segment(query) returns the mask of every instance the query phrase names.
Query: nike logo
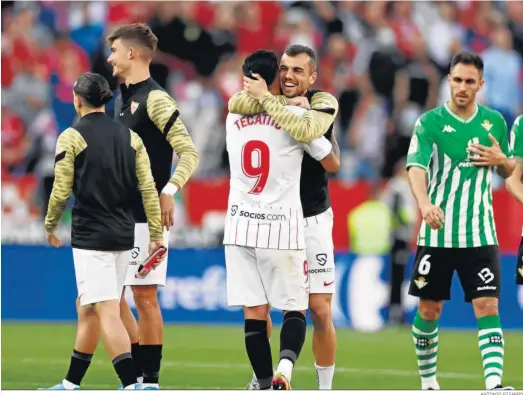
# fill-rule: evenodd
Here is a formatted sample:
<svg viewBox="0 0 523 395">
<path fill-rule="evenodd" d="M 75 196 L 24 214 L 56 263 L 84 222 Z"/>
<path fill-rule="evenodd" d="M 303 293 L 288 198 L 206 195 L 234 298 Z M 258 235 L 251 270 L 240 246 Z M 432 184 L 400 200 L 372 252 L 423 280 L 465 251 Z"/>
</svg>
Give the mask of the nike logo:
<svg viewBox="0 0 523 395">
<path fill-rule="evenodd" d="M 325 280 L 324 285 L 325 286 L 329 286 L 333 284 L 334 282 L 335 281 L 327 282 Z"/>
</svg>

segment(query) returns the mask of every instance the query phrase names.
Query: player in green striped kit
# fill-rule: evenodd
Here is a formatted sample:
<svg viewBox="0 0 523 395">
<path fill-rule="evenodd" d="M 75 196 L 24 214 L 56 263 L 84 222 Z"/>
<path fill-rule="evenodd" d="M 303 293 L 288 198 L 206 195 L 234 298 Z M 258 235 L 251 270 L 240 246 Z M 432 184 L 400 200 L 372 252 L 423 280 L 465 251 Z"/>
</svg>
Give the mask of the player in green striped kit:
<svg viewBox="0 0 523 395">
<path fill-rule="evenodd" d="M 453 58 L 448 78 L 451 95 L 449 102 L 424 114 L 417 120 L 409 149 L 407 162 L 410 186 L 424 220 L 418 236 L 418 245 L 409 293 L 420 298 L 418 309 L 412 328 L 420 375 L 423 389 L 440 389 L 436 378 L 438 347 L 438 321 L 441 314 L 444 300 L 449 300 L 453 272 L 457 271 L 467 302 L 472 302 L 478 322 L 478 342 L 483 362 L 486 389 L 513 389 L 502 385 L 504 343 L 498 310 L 500 279 L 499 256 L 493 215 L 491 187 L 492 172 L 496 171 L 505 178 L 510 176 L 516 166 L 509 147 L 507 127 L 502 115 L 496 111 L 476 103 L 476 95 L 483 85 L 483 60 L 475 54 L 462 51 Z"/>
<path fill-rule="evenodd" d="M 520 115 L 515 121 L 511 131 L 510 145 L 517 162 L 517 165 L 512 175 L 506 182 L 506 188 L 523 206 L 523 124 L 523 115 Z M 522 237 L 518 253 L 516 269 L 516 283 L 523 286 L 523 229 L 522 231 Z"/>
</svg>

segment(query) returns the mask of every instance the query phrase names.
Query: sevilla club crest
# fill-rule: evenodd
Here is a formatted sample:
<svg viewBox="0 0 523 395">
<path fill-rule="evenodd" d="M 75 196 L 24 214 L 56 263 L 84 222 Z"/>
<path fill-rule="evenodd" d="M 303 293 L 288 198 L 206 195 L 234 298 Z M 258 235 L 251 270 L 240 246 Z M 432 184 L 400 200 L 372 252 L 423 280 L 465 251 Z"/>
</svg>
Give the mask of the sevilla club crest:
<svg viewBox="0 0 523 395">
<path fill-rule="evenodd" d="M 131 114 L 134 114 L 136 111 L 139 105 L 139 103 L 134 101 L 132 101 L 131 104 L 130 108 L 131 110 Z"/>
</svg>

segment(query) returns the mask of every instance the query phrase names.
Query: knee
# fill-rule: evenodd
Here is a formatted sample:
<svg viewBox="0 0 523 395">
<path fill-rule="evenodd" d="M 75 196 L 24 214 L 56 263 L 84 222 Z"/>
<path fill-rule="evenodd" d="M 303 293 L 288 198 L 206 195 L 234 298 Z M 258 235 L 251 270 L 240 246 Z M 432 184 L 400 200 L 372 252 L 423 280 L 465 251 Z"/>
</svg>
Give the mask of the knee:
<svg viewBox="0 0 523 395">
<path fill-rule="evenodd" d="M 479 318 L 487 316 L 493 316 L 498 315 L 498 299 L 491 297 L 483 297 L 485 298 L 480 298 L 473 300 L 473 304 L 475 312 L 476 317 Z"/>
<path fill-rule="evenodd" d="M 429 321 L 433 321 L 438 320 L 440 316 L 442 311 L 442 302 L 428 301 L 420 301 L 418 308 L 418 313 L 424 320 Z"/>
<path fill-rule="evenodd" d="M 324 329 L 332 325 L 331 298 L 331 294 L 319 294 L 317 295 L 311 295 L 309 307 L 311 318 L 313 325 L 316 330 L 320 329 Z"/>
<path fill-rule="evenodd" d="M 261 306 L 245 307 L 244 308 L 244 315 L 245 319 L 249 319 L 258 320 L 268 321 L 269 317 L 269 306 L 267 305 L 259 305 Z"/>
<path fill-rule="evenodd" d="M 155 311 L 159 310 L 159 306 L 156 286 L 141 286 L 137 287 L 132 287 L 133 294 L 136 307 L 139 312 L 146 313 Z"/>
</svg>

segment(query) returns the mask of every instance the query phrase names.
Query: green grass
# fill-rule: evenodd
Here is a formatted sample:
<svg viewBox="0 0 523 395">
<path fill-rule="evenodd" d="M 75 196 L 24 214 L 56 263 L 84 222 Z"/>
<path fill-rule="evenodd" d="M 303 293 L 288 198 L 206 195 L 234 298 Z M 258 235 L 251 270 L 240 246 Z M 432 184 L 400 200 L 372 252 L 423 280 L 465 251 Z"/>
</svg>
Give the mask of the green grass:
<svg viewBox="0 0 523 395">
<path fill-rule="evenodd" d="M 252 373 L 245 353 L 242 327 L 190 326 L 170 325 L 165 328 L 165 340 L 161 378 L 161 384 L 163 389 L 242 389 L 250 379 Z M 389 329 L 378 333 L 366 334 L 345 330 L 338 330 L 337 369 L 334 380 L 334 389 L 420 389 L 413 346 L 409 329 Z M 2 323 L 2 389 L 31 389 L 50 386 L 59 382 L 65 375 L 72 349 L 75 333 L 75 326 L 70 324 L 22 324 Z M 482 389 L 484 384 L 482 373 L 482 366 L 475 332 L 453 332 L 444 330 L 440 333 L 438 370 L 441 389 Z M 83 389 L 116 389 L 120 383 L 101 344 L 82 385 Z M 506 333 L 505 370 L 504 382 L 517 388 L 523 387 L 523 376 L 521 372 L 521 356 L 523 352 L 523 337 L 521 333 Z M 311 329 L 309 329 L 306 343 L 293 375 L 293 389 L 316 389 L 316 381 L 311 350 Z M 279 331 L 275 330 L 273 337 L 273 357 L 276 363 Z"/>
</svg>

